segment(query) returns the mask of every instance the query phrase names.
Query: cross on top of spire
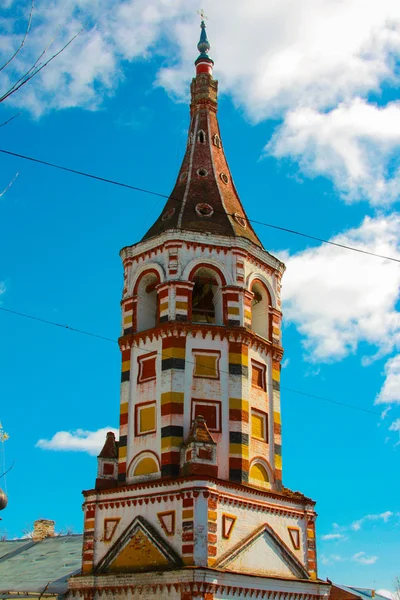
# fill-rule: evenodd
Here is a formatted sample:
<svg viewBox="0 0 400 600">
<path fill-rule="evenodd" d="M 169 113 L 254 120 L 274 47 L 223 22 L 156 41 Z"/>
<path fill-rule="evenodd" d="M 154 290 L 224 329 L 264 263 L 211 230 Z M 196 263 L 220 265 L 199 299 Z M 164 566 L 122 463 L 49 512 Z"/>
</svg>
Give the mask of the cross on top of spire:
<svg viewBox="0 0 400 600">
<path fill-rule="evenodd" d="M 203 22 L 205 19 L 208 20 L 208 18 L 205 14 L 204 9 L 201 9 L 196 12 L 200 15 L 200 16 Z"/>
</svg>

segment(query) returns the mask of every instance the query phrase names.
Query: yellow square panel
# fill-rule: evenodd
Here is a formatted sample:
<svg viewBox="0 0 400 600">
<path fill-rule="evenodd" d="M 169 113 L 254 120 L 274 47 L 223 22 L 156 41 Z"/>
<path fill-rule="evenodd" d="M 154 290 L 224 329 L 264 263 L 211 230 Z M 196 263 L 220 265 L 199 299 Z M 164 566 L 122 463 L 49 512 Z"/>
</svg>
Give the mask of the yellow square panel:
<svg viewBox="0 0 400 600">
<path fill-rule="evenodd" d="M 152 406 L 147 406 L 140 408 L 139 413 L 139 433 L 145 433 L 150 431 L 154 431 L 156 428 L 156 416 L 155 405 L 150 405 Z"/>
<path fill-rule="evenodd" d="M 251 431 L 252 436 L 261 440 L 266 440 L 266 421 L 265 416 L 261 413 L 255 412 L 253 411 L 251 416 L 252 428 L 252 433 Z"/>
<path fill-rule="evenodd" d="M 217 355 L 199 354 L 194 354 L 195 362 L 195 366 L 194 375 L 199 377 L 218 378 L 218 364 L 217 362 L 219 357 Z"/>
</svg>

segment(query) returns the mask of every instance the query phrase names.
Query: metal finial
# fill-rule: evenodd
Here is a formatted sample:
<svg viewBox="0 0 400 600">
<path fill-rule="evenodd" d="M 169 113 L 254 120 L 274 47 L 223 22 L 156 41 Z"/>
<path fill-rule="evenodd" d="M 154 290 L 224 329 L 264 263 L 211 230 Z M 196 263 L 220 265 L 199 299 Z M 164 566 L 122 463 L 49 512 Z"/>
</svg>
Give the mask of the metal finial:
<svg viewBox="0 0 400 600">
<path fill-rule="evenodd" d="M 199 11 L 198 12 L 202 18 L 201 24 L 200 25 L 201 29 L 201 33 L 199 42 L 197 46 L 198 49 L 200 53 L 200 55 L 207 56 L 208 52 L 210 49 L 210 44 L 208 40 L 206 30 L 206 26 L 204 20 L 206 17 L 203 10 Z"/>
</svg>

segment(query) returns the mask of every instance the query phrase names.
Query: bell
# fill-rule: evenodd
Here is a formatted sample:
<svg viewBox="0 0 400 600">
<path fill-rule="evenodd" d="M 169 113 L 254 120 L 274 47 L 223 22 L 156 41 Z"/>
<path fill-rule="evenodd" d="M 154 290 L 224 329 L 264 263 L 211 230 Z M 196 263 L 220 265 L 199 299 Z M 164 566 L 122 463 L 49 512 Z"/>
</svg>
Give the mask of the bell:
<svg viewBox="0 0 400 600">
<path fill-rule="evenodd" d="M 5 509 L 8 503 L 8 499 L 6 494 L 0 487 L 0 510 L 1 510 Z"/>
</svg>

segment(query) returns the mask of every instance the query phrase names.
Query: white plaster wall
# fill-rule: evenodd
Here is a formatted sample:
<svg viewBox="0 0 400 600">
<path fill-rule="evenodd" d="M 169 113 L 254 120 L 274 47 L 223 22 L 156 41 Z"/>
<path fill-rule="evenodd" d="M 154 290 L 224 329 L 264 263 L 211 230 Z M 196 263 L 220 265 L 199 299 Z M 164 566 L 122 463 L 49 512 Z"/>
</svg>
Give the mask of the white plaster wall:
<svg viewBox="0 0 400 600">
<path fill-rule="evenodd" d="M 241 554 L 234 559 L 226 568 L 230 570 L 254 574 L 269 575 L 276 575 L 282 577 L 286 577 L 295 578 L 295 574 L 282 557 L 277 551 L 276 544 L 266 534 L 257 540 Z"/>
<path fill-rule="evenodd" d="M 218 530 L 217 557 L 221 556 L 247 537 L 253 532 L 267 522 L 277 534 L 304 565 L 306 565 L 307 548 L 306 545 L 306 525 L 304 516 L 295 517 L 284 515 L 279 515 L 249 507 L 233 506 L 229 504 L 223 505 L 221 502 L 218 506 Z M 223 512 L 238 517 L 229 539 L 222 538 L 222 518 Z M 300 528 L 300 550 L 295 550 L 290 539 L 289 533 L 287 529 L 288 526 Z"/>
<path fill-rule="evenodd" d="M 156 499 L 153 504 L 150 500 L 147 504 L 143 501 L 135 506 L 115 507 L 101 508 L 97 507 L 95 521 L 95 546 L 94 563 L 97 564 L 115 543 L 125 530 L 132 522 L 136 516 L 141 516 L 147 520 L 156 530 L 163 539 L 180 555 L 182 547 L 182 530 L 181 526 L 182 518 L 182 501 L 175 498 L 175 496 L 172 500 L 168 497 L 162 498 L 160 502 Z M 156 513 L 175 510 L 175 534 L 171 536 L 167 536 L 161 526 Z M 113 537 L 111 541 L 107 542 L 103 541 L 104 521 L 105 518 L 117 518 L 121 518 Z M 108 500 L 103 502 L 120 502 L 132 497 L 131 493 L 129 491 L 116 494 Z"/>
<path fill-rule="evenodd" d="M 195 499 L 194 506 L 194 537 L 195 541 L 194 548 L 194 561 L 197 566 L 207 566 L 208 560 L 208 500 L 201 494 Z"/>
</svg>

